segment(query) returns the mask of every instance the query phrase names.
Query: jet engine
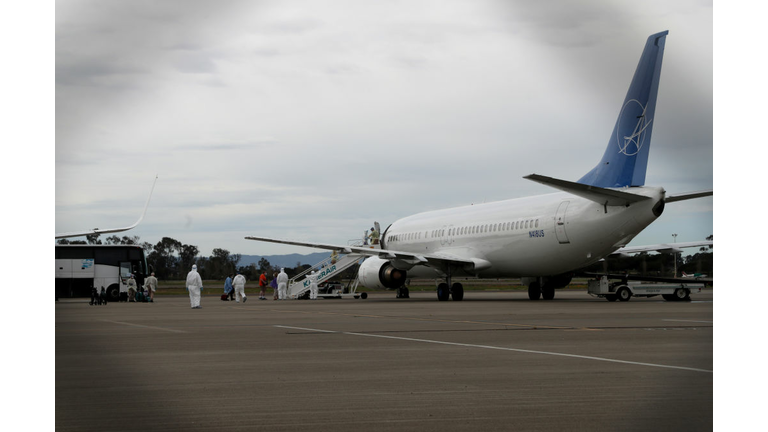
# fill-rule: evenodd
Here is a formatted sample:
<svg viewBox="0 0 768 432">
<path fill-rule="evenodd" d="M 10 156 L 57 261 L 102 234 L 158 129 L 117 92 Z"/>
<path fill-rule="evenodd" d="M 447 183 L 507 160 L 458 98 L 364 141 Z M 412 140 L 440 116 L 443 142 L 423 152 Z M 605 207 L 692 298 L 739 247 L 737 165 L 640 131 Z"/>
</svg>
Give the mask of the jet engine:
<svg viewBox="0 0 768 432">
<path fill-rule="evenodd" d="M 406 280 L 407 272 L 403 270 L 396 269 L 390 262 L 374 256 L 366 259 L 360 267 L 359 272 L 359 280 L 361 284 L 367 288 L 374 289 L 396 289 L 404 286 Z"/>
</svg>

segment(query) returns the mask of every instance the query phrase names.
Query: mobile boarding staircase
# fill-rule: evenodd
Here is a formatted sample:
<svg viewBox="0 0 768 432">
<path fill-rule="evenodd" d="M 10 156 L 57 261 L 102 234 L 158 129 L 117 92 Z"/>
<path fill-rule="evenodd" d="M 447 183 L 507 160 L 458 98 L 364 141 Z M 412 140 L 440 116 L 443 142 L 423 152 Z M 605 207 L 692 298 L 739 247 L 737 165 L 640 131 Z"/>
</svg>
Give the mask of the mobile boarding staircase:
<svg viewBox="0 0 768 432">
<path fill-rule="evenodd" d="M 287 297 L 290 299 L 298 299 L 304 297 L 308 297 L 310 286 L 310 280 L 308 276 L 312 271 L 316 272 L 318 285 L 326 281 L 339 274 L 350 267 L 361 262 L 366 256 L 361 254 L 349 253 L 349 254 L 334 256 L 333 255 L 292 278 L 288 281 Z M 355 277 L 354 283 L 347 288 L 343 287 L 327 291 L 323 293 L 318 293 L 318 297 L 330 297 L 335 298 L 352 297 L 357 298 L 361 296 L 356 291 L 359 280 Z"/>
</svg>

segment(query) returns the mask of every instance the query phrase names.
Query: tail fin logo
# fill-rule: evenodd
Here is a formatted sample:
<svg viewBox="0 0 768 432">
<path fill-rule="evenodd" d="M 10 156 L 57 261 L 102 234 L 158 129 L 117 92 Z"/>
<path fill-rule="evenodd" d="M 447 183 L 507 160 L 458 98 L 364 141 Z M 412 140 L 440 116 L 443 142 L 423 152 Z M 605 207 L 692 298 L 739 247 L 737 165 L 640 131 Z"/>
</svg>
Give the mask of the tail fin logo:
<svg viewBox="0 0 768 432">
<path fill-rule="evenodd" d="M 645 115 L 647 106 L 643 106 L 637 99 L 629 99 L 622 109 L 619 119 L 619 126 L 616 132 L 617 143 L 619 148 L 619 153 L 629 156 L 634 156 L 641 150 L 644 144 L 646 135 L 645 131 L 651 124 L 654 119 L 647 119 Z M 623 135 L 628 132 L 632 132 L 627 135 Z"/>
</svg>

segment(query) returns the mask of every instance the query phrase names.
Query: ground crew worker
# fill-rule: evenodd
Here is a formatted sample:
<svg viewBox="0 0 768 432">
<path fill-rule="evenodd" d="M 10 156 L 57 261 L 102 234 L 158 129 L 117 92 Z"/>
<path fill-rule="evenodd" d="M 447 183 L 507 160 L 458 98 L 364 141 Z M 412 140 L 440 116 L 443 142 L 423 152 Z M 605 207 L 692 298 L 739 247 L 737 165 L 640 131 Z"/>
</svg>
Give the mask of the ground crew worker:
<svg viewBox="0 0 768 432">
<path fill-rule="evenodd" d="M 245 285 L 246 281 L 245 277 L 238 271 L 233 281 L 234 290 L 236 297 L 236 302 L 239 303 L 242 297 L 243 304 L 247 299 L 244 290 Z"/>
<path fill-rule="evenodd" d="M 317 281 L 318 277 L 315 272 L 313 270 L 309 276 L 310 282 L 310 299 L 313 300 L 317 299 L 318 289 Z"/>
<path fill-rule="evenodd" d="M 372 227 L 371 229 L 371 233 L 369 237 L 371 238 L 371 244 L 374 245 L 378 245 L 379 243 L 379 233 L 376 229 Z"/>
<path fill-rule="evenodd" d="M 135 302 L 135 297 L 137 290 L 137 286 L 136 281 L 133 274 L 131 274 L 129 280 L 127 281 L 128 291 L 129 302 Z"/>
<path fill-rule="evenodd" d="M 284 271 L 284 268 L 281 268 L 281 270 L 277 277 L 278 290 L 279 294 L 279 300 L 283 300 L 287 298 L 287 285 L 289 279 L 287 275 Z"/>
<path fill-rule="evenodd" d="M 186 279 L 186 283 L 189 293 L 191 305 L 191 308 L 196 309 L 200 309 L 201 307 L 200 303 L 201 297 L 201 293 L 203 288 L 203 284 L 200 276 L 197 270 L 197 266 L 193 265 L 191 270 L 188 274 Z"/>
<path fill-rule="evenodd" d="M 149 302 L 153 302 L 155 291 L 156 291 L 158 282 L 153 271 L 150 276 L 145 279 L 144 288 L 148 290 L 149 296 Z"/>
</svg>

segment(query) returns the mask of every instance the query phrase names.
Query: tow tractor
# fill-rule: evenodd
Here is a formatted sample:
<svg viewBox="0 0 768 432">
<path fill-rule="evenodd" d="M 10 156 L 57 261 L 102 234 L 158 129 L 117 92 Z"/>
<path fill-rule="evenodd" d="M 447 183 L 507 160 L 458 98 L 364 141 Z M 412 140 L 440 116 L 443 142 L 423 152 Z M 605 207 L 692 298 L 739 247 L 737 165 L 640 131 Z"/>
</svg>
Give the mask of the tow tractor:
<svg viewBox="0 0 768 432">
<path fill-rule="evenodd" d="M 617 300 L 622 301 L 628 301 L 632 296 L 641 297 L 652 297 L 660 295 L 667 301 L 690 301 L 690 294 L 700 293 L 705 283 L 673 282 L 667 280 L 662 282 L 650 280 L 642 281 L 628 281 L 626 278 L 615 282 L 610 282 L 608 276 L 603 275 L 596 279 L 592 279 L 588 281 L 588 293 L 599 298 L 604 298 L 612 302 Z"/>
</svg>

